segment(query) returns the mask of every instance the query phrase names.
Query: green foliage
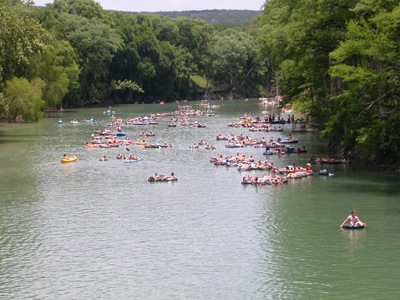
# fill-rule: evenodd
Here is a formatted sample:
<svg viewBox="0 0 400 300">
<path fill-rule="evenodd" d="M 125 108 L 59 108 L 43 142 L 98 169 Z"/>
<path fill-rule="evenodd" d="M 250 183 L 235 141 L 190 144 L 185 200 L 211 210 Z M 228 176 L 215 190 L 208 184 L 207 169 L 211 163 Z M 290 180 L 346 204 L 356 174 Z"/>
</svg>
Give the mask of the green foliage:
<svg viewBox="0 0 400 300">
<path fill-rule="evenodd" d="M 1 119 L 6 118 L 9 114 L 9 109 L 8 105 L 5 100 L 4 95 L 3 93 L 0 93 L 0 117 Z"/>
<path fill-rule="evenodd" d="M 29 78 L 34 78 L 39 77 L 47 84 L 43 90 L 43 99 L 46 104 L 46 108 L 51 109 L 60 104 L 64 96 L 70 91 L 79 88 L 78 79 L 80 70 L 75 61 L 78 58 L 73 49 L 67 41 L 54 41 L 53 43 L 47 46 L 45 51 L 40 55 L 38 54 L 31 58 L 32 63 L 29 69 Z"/>
<path fill-rule="evenodd" d="M 104 90 L 107 90 L 111 81 L 108 74 L 109 65 L 118 49 L 123 45 L 120 37 L 110 26 L 96 18 L 100 13 L 97 8 L 94 11 L 99 13 L 94 14 L 92 9 L 90 15 L 95 15 L 91 20 L 81 14 L 88 10 L 66 10 L 72 14 L 63 13 L 65 5 L 61 7 L 60 12 L 56 10 L 58 2 L 53 6 L 49 6 L 50 12 L 54 15 L 43 25 L 50 30 L 57 30 L 53 33 L 57 38 L 67 40 L 75 50 L 78 56 L 78 61 L 80 68 L 79 80 L 80 84 L 79 88 L 74 91 L 70 89 L 64 101 L 74 105 L 84 104 L 89 102 L 93 99 L 104 97 Z M 64 0 L 59 2 L 65 3 Z M 71 1 L 73 4 L 77 2 Z M 82 2 L 87 4 L 87 1 Z"/>
<path fill-rule="evenodd" d="M 153 100 L 158 99 L 176 99 L 190 96 L 190 73 L 204 68 L 204 61 L 207 56 L 208 46 L 212 41 L 213 28 L 200 20 L 192 20 L 185 18 L 173 19 L 151 14 L 139 14 L 134 16 L 117 12 L 113 12 L 115 23 L 115 28 L 122 38 L 124 44 L 124 48 L 117 52 L 111 66 L 111 76 L 120 80 L 127 79 L 137 82 L 145 92 L 146 98 Z M 141 97 L 141 95 L 130 93 L 129 98 L 131 102 L 133 96 Z"/>
<path fill-rule="evenodd" d="M 42 94 L 42 90 L 46 84 L 39 78 L 33 79 L 30 83 L 27 79 L 15 77 L 7 82 L 7 87 L 4 92 L 5 105 L 7 108 L 6 117 L 15 119 L 17 116 L 22 115 L 23 119 L 27 121 L 38 121 L 42 117 L 45 103 L 41 98 Z"/>
<path fill-rule="evenodd" d="M 261 11 L 247 10 L 203 10 L 199 11 L 191 10 L 186 11 L 181 11 L 159 12 L 155 12 L 150 14 L 157 14 L 165 16 L 169 18 L 176 18 L 183 17 L 193 19 L 198 19 L 203 20 L 207 23 L 212 25 L 219 24 L 227 25 L 228 24 L 243 25 L 247 20 L 257 16 L 261 15 Z M 130 12 L 133 14 L 138 14 L 135 12 Z"/>
<path fill-rule="evenodd" d="M 224 24 L 218 23 L 217 24 L 213 24 L 213 28 L 218 32 L 220 32 L 224 31 L 228 29 L 233 29 L 237 30 L 240 26 L 241 25 L 235 24 L 231 24 L 233 23 L 228 24 Z"/>
<path fill-rule="evenodd" d="M 43 50 L 45 46 L 43 43 L 43 39 L 45 38 L 45 34 L 39 25 L 37 21 L 29 17 L 19 17 L 13 8 L 7 6 L 2 2 L 0 2 L 0 84 L 1 84 L 15 76 L 24 76 L 26 73 L 26 68 L 30 65 L 29 56 L 30 56 Z"/>
<path fill-rule="evenodd" d="M 218 34 L 214 49 L 216 56 L 215 60 L 213 62 L 214 71 L 219 74 L 219 79 L 224 80 L 230 87 L 230 95 L 227 97 L 233 97 L 232 92 L 234 88 L 241 88 L 247 80 L 249 74 L 253 71 L 256 66 L 261 64 L 258 62 L 256 45 L 254 39 L 250 36 L 244 33 L 232 29 L 228 29 Z"/>
<path fill-rule="evenodd" d="M 281 73 L 280 88 L 285 96 L 285 102 L 292 104 L 294 109 L 299 109 L 308 114 L 318 124 L 322 134 L 329 138 L 332 143 L 340 146 L 348 152 L 376 162 L 397 162 L 400 158 L 398 149 L 400 144 L 399 131 L 394 127 L 399 125 L 399 82 L 398 77 L 400 66 L 398 37 L 400 32 L 400 7 L 397 1 L 342 1 L 324 0 L 319 2 L 304 0 L 297 2 L 271 0 L 266 2 L 263 16 L 261 34 L 258 39 L 261 51 L 276 75 Z"/>
<path fill-rule="evenodd" d="M 196 85 L 191 79 L 191 74 L 195 73 L 204 78 L 202 85 L 209 86 L 216 82 L 242 93 L 254 93 L 262 81 L 266 70 L 263 61 L 258 59 L 255 49 L 254 37 L 257 33 L 257 21 L 248 21 L 245 26 L 235 26 L 235 30 L 230 33 L 226 30 L 216 35 L 216 29 L 199 18 L 192 19 L 181 16 L 175 19 L 155 14 L 132 14 L 103 10 L 99 3 L 91 0 L 57 0 L 43 8 L 32 7 L 33 3 L 16 0 L 10 0 L 2 14 L 1 25 L 23 28 L 23 32 L 0 32 L 5 40 L 16 34 L 21 36 L 21 41 L 39 42 L 38 44 L 18 43 L 10 46 L 4 43 L 0 44 L 0 49 L 6 55 L 0 57 L 0 75 L 4 84 L 0 88 L 0 92 L 16 77 L 25 78 L 31 85 L 39 77 L 42 83 L 41 97 L 45 104 L 39 110 L 56 108 L 62 103 L 64 107 L 84 105 L 88 103 L 103 103 L 111 100 L 119 102 L 150 101 L 158 99 L 169 100 L 198 97 Z M 14 112 L 10 110 L 5 101 L 0 109 L 4 112 Z M 223 51 L 224 43 L 236 54 Z M 235 20 L 239 20 L 241 13 L 232 11 Z M 5 45 L 13 51 L 8 54 L 6 48 L 1 49 L 1 45 Z M 26 25 L 36 25 L 26 31 Z M 32 34 L 32 28 L 37 30 L 36 36 Z"/>
<path fill-rule="evenodd" d="M 15 105 L 11 105 L 11 103 L 23 101 L 10 98 L 10 91 L 6 92 L 8 81 L 12 79 L 16 76 L 22 77 L 27 75 L 27 71 L 31 64 L 30 56 L 41 52 L 45 47 L 43 40 L 47 39 L 45 33 L 41 28 L 37 21 L 28 16 L 21 16 L 17 14 L 16 10 L 22 6 L 22 3 L 18 1 L 11 1 L 7 6 L 5 1 L 1 1 L 0 4 L 0 95 L 2 95 L 0 99 L 0 117 L 8 118 L 10 115 L 15 113 Z M 33 104 L 26 117 L 36 119 L 40 118 L 40 111 L 34 112 L 33 110 L 39 106 Z M 30 102 L 39 102 L 38 99 L 33 100 L 33 95 Z"/>
<path fill-rule="evenodd" d="M 77 15 L 89 19 L 93 19 L 102 20 L 106 19 L 106 15 L 103 10 L 99 3 L 91 0 L 55 0 L 53 3 L 48 5 L 49 8 L 56 11 L 60 14 Z"/>
<path fill-rule="evenodd" d="M 116 90 L 123 90 L 128 89 L 142 93 L 144 92 L 136 83 L 128 80 L 120 81 L 112 81 L 111 83 L 111 87 Z"/>
<path fill-rule="evenodd" d="M 258 94 L 262 97 L 266 97 L 267 95 L 266 91 L 264 87 L 265 86 L 259 85 L 255 88 L 257 88 Z"/>
<path fill-rule="evenodd" d="M 400 97 L 398 75 L 400 68 L 400 60 L 396 54 L 400 49 L 398 42 L 400 19 L 400 6 L 393 6 L 390 2 L 380 7 L 365 3 L 356 7 L 356 11 L 362 11 L 363 15 L 368 11 L 369 18 L 362 18 L 353 20 L 348 24 L 346 38 L 331 55 L 336 64 L 331 68 L 331 75 L 339 78 L 343 81 L 342 104 L 338 110 L 346 110 L 352 112 L 353 121 L 343 120 L 344 125 L 354 130 L 338 130 L 332 117 L 330 121 L 332 127 L 324 133 L 330 135 L 334 133 L 342 135 L 343 145 L 349 148 L 358 150 L 366 157 L 381 162 L 389 158 L 396 161 L 400 158 L 398 150 L 400 143 L 399 131 L 395 128 L 400 121 L 398 110 Z"/>
<path fill-rule="evenodd" d="M 205 88 L 207 84 L 207 80 L 203 77 L 198 75 L 191 75 L 191 80 L 196 86 L 200 87 Z"/>
</svg>

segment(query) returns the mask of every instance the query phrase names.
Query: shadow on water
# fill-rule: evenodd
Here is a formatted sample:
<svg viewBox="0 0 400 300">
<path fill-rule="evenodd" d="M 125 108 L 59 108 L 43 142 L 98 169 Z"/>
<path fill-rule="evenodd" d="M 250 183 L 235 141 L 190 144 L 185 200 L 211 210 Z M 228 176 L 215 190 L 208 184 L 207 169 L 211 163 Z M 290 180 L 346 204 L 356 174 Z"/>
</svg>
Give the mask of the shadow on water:
<svg viewBox="0 0 400 300">
<path fill-rule="evenodd" d="M 26 142 L 25 138 L 29 138 L 28 139 L 32 137 L 32 135 L 28 134 L 22 134 L 24 135 L 16 134 L 10 134 L 9 132 L 0 130 L 0 144 L 15 143 L 24 143 Z"/>
<path fill-rule="evenodd" d="M 45 136 L 47 135 L 41 134 L 12 134 L 14 135 L 6 134 L 0 132 L 0 144 L 17 143 L 26 143 L 28 139 L 29 140 L 34 140 L 41 137 Z"/>
<path fill-rule="evenodd" d="M 353 164 L 341 169 L 333 169 L 334 173 L 343 178 L 342 180 L 340 177 L 340 188 L 336 191 L 339 193 L 350 193 L 367 194 L 371 194 L 391 196 L 395 196 L 399 194 L 399 185 L 400 181 L 398 173 L 390 171 L 372 171 L 359 164 Z"/>
<path fill-rule="evenodd" d="M 70 111 L 67 111 L 69 112 L 52 113 L 45 114 L 44 118 L 47 119 L 63 119 L 63 117 L 68 117 L 66 116 L 74 112 Z"/>
<path fill-rule="evenodd" d="M 340 189 L 336 193 L 342 193 L 346 194 L 350 192 L 354 193 L 363 194 L 372 194 L 392 196 L 399 196 L 399 187 L 393 183 L 383 182 L 375 182 L 377 183 L 365 182 L 366 183 L 357 182 L 357 184 L 351 183 L 342 183 Z"/>
</svg>

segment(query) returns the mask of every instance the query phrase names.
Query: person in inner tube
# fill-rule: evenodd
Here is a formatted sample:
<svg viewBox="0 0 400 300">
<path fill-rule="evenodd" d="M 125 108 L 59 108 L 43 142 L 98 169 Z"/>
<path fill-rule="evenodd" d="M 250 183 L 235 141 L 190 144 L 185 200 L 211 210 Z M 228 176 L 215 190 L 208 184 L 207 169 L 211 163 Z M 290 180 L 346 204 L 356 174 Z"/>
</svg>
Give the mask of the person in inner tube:
<svg viewBox="0 0 400 300">
<path fill-rule="evenodd" d="M 174 174 L 172 171 L 171 175 L 163 177 L 161 180 L 163 181 L 178 180 L 178 179 Z"/>
<path fill-rule="evenodd" d="M 364 227 L 362 226 L 366 226 L 366 223 L 363 223 L 356 215 L 356 210 L 352 210 L 351 213 L 346 219 L 340 226 L 341 227 L 342 227 L 347 223 L 352 227 L 359 226 Z"/>
<path fill-rule="evenodd" d="M 162 178 L 159 176 L 158 175 L 156 172 L 154 175 L 149 178 L 154 181 L 159 180 Z"/>
</svg>

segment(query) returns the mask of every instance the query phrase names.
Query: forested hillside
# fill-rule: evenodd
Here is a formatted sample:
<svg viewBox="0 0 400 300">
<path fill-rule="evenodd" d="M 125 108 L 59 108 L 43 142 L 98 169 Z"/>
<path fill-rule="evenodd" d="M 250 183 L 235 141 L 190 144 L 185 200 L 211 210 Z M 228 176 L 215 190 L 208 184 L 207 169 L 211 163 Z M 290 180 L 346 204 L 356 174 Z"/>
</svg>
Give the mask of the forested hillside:
<svg viewBox="0 0 400 300">
<path fill-rule="evenodd" d="M 154 12 L 154 14 L 157 14 L 172 18 L 184 17 L 192 19 L 200 19 L 205 21 L 206 23 L 214 25 L 215 24 L 230 24 L 243 25 L 245 21 L 257 16 L 261 15 L 261 11 L 247 10 L 200 10 L 202 11 L 194 10 L 187 11 L 180 11 L 158 12 Z M 138 14 L 138 12 L 130 12 L 133 14 Z"/>
<path fill-rule="evenodd" d="M 400 164 L 400 42 L 400 1 L 369 1 L 361 0 L 339 1 L 323 0 L 287 1 L 267 0 L 261 17 L 248 19 L 243 25 L 209 24 L 203 20 L 184 17 L 176 18 L 144 13 L 135 14 L 103 10 L 99 3 L 91 0 L 57 0 L 43 8 L 33 7 L 29 0 L 0 1 L 0 118 L 13 118 L 21 114 L 25 120 L 39 120 L 44 110 L 56 107 L 75 107 L 91 104 L 173 101 L 177 99 L 212 99 L 238 97 L 256 97 L 270 95 L 275 91 L 284 97 L 284 103 L 305 114 L 314 123 L 321 134 L 328 138 L 332 147 L 348 155 L 355 156 L 392 168 Z M 224 94 L 214 94 L 212 87 L 224 87 Z"/>
<path fill-rule="evenodd" d="M 30 2 L 16 0 L 0 2 L 0 26 L 6 30 L 0 30 L 0 117 L 13 118 L 21 114 L 25 120 L 38 120 L 45 109 L 76 107 L 95 104 L 170 101 L 185 99 L 203 99 L 243 97 L 264 95 L 268 89 L 271 72 L 266 66 L 266 61 L 258 56 L 256 40 L 259 25 L 257 19 L 249 19 L 244 26 L 226 26 L 221 24 L 215 27 L 202 20 L 182 17 L 176 19 L 154 14 L 131 14 L 127 12 L 105 11 L 97 2 L 90 0 L 56 0 L 45 7 L 33 7 Z M 224 94 L 212 93 L 214 86 L 224 86 Z"/>
</svg>

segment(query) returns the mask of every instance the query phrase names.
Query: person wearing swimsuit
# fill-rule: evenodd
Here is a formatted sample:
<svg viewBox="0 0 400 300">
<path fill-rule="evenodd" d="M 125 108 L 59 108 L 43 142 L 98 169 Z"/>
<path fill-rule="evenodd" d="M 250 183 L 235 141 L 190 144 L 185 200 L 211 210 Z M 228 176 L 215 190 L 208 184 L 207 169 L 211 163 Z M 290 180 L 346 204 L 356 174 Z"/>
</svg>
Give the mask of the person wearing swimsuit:
<svg viewBox="0 0 400 300">
<path fill-rule="evenodd" d="M 363 223 L 356 215 L 356 211 L 354 210 L 352 210 L 351 213 L 346 219 L 340 226 L 341 227 L 343 227 L 347 222 L 351 227 L 358 226 L 362 226 L 360 227 L 366 226 L 366 223 Z"/>
</svg>

